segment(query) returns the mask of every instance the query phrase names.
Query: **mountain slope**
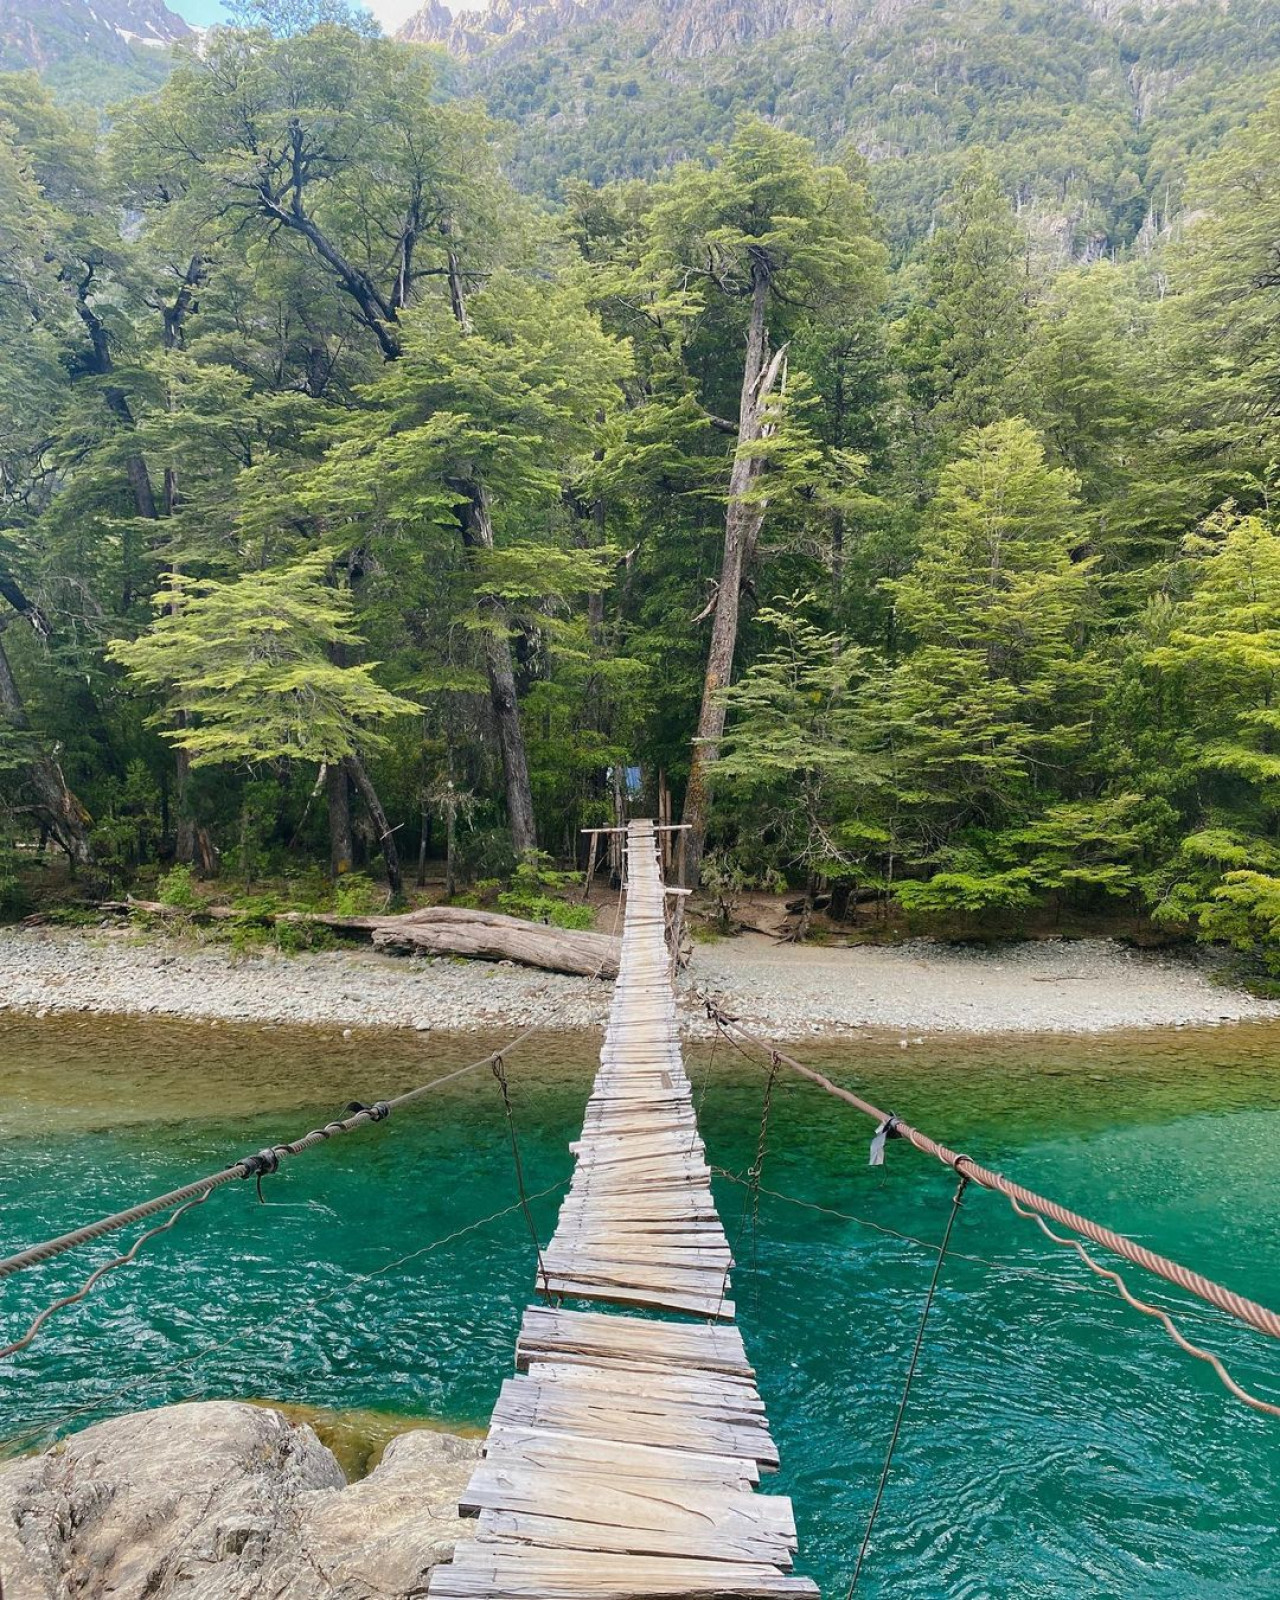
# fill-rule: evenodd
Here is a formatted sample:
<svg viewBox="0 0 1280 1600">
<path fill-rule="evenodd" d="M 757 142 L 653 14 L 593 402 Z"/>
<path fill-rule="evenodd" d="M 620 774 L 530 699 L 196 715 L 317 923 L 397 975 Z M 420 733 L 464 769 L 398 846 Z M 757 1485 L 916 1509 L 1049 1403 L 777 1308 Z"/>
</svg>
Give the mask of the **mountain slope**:
<svg viewBox="0 0 1280 1600">
<path fill-rule="evenodd" d="M 650 176 L 675 160 L 703 155 L 743 112 L 757 111 L 810 136 L 829 154 L 850 147 L 867 157 L 886 224 L 901 251 L 931 227 L 938 201 L 975 145 L 983 146 L 1046 246 L 1062 257 L 1083 258 L 1128 245 L 1176 209 L 1186 166 L 1260 105 L 1280 77 L 1280 8 L 1270 0 L 741 0 L 494 0 L 488 11 L 451 17 L 439 0 L 430 0 L 400 36 L 444 46 L 457 58 L 461 85 L 519 128 L 515 169 L 525 187 L 556 193 L 564 179 Z"/>
<path fill-rule="evenodd" d="M 161 0 L 21 0 L 0 0 L 0 71 L 34 69 L 61 95 L 99 105 L 155 86 L 168 72 L 168 46 L 193 36 L 193 30 Z"/>
</svg>

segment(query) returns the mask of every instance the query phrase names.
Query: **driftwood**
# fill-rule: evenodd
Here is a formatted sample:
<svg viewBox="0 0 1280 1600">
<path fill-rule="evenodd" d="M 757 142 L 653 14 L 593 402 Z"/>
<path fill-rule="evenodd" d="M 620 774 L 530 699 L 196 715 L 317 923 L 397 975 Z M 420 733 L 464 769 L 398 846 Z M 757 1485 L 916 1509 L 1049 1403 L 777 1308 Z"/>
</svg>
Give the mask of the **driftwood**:
<svg viewBox="0 0 1280 1600">
<path fill-rule="evenodd" d="M 395 915 L 345 915 L 338 913 L 251 913 L 220 905 L 176 907 L 156 900 L 105 901 L 98 908 L 105 912 L 174 916 L 184 915 L 193 920 L 231 920 L 319 924 L 339 932 L 370 936 L 375 948 L 386 952 L 451 955 L 496 961 L 507 960 L 552 971 L 610 979 L 617 975 L 621 940 L 605 934 L 562 929 L 496 913 L 466 908 L 432 907 Z"/>
<path fill-rule="evenodd" d="M 373 919 L 372 937 L 375 948 L 398 953 L 451 954 L 490 960 L 509 960 L 558 972 L 614 978 L 619 968 L 620 939 L 600 933 L 566 930 L 494 913 L 450 908 L 435 908 L 398 917 Z"/>
</svg>

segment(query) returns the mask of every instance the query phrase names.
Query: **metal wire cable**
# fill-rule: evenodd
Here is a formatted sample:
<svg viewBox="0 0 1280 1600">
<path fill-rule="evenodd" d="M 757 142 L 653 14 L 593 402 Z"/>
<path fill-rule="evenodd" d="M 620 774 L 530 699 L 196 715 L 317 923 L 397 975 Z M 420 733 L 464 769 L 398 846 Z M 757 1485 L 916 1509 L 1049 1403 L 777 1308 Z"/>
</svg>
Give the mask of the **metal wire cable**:
<svg viewBox="0 0 1280 1600">
<path fill-rule="evenodd" d="M 1008 1197 L 1010 1205 L 1019 1216 L 1035 1221 L 1046 1236 L 1056 1244 L 1074 1249 L 1090 1270 L 1100 1277 L 1112 1281 L 1127 1304 L 1142 1313 L 1157 1318 L 1177 1345 L 1187 1353 L 1211 1366 L 1224 1387 L 1249 1408 L 1280 1418 L 1280 1406 L 1253 1395 L 1234 1380 L 1220 1359 L 1213 1353 L 1189 1341 L 1180 1331 L 1166 1311 L 1134 1296 L 1119 1273 L 1098 1263 L 1078 1240 L 1066 1238 L 1055 1233 L 1038 1214 L 1024 1208 L 1012 1197 Z"/>
<path fill-rule="evenodd" d="M 150 1370 L 111 1390 L 113 1399 L 159 1381 L 240 1343 L 252 1335 L 279 1327 L 293 1319 L 299 1310 L 313 1310 L 410 1262 L 435 1251 L 519 1211 L 522 1203 L 517 1202 L 464 1226 L 423 1246 L 392 1259 L 366 1273 L 349 1275 L 344 1282 L 326 1293 L 290 1303 L 284 1310 L 226 1338 L 207 1345 L 187 1356 L 162 1368 Z M 36 1425 L 4 1441 L 6 1447 L 20 1442 L 30 1442 L 60 1431 L 70 1423 L 101 1408 L 101 1402 L 94 1402 L 65 1413 L 55 1421 Z M 565 1186 L 569 1180 L 567 1176 L 528 1197 L 530 1203 L 547 1197 Z"/>
<path fill-rule="evenodd" d="M 740 1035 L 750 1046 L 775 1059 L 880 1124 L 889 1124 L 892 1136 L 904 1140 L 980 1185 L 1053 1220 L 1160 1277 L 1262 1333 L 1280 1340 L 1280 1314 L 1110 1229 L 1039 1194 L 935 1140 L 902 1119 L 883 1110 L 744 1029 L 735 1018 L 726 1015 L 711 997 L 701 996 L 709 1018 L 728 1033 Z"/>
<path fill-rule="evenodd" d="M 86 1278 L 79 1290 L 53 1302 L 37 1314 L 22 1337 L 0 1348 L 0 1359 L 13 1355 L 30 1345 L 46 1322 L 57 1312 L 82 1301 L 103 1277 L 122 1266 L 132 1262 L 143 1245 L 151 1239 L 171 1229 L 183 1215 L 194 1207 L 205 1203 L 212 1191 L 206 1190 L 195 1198 L 182 1205 L 164 1222 L 140 1235 L 126 1253 L 119 1255 L 100 1266 Z"/>
<path fill-rule="evenodd" d="M 866 1557 L 889 1477 L 893 1459 L 922 1350 L 929 1318 L 953 1229 L 969 1180 L 966 1174 L 959 1173 L 945 1230 L 937 1250 L 937 1257 L 924 1304 L 909 1365 L 891 1433 L 875 1496 L 861 1544 L 846 1600 L 852 1600 Z"/>
<path fill-rule="evenodd" d="M 819 1204 L 761 1185 L 760 1193 L 783 1203 L 861 1226 L 891 1238 L 920 1248 L 934 1255 L 937 1247 L 935 1243 L 876 1222 L 866 1217 Z M 949 1252 L 951 1260 L 961 1260 L 995 1270 L 1035 1277 L 1065 1289 L 1084 1289 L 1088 1287 L 1035 1268 L 953 1250 Z M 713 1175 L 739 1185 L 745 1185 L 748 1181 L 744 1175 L 713 1165 L 708 1168 Z"/>
<path fill-rule="evenodd" d="M 772 1063 L 763 1098 L 755 1158 L 745 1180 L 747 1191 L 744 1199 L 742 1215 L 730 1253 L 730 1260 L 723 1273 L 715 1315 L 719 1316 L 727 1292 L 730 1273 L 734 1266 L 749 1220 L 753 1222 L 755 1230 L 753 1261 L 754 1281 L 758 1282 L 758 1241 L 760 1180 L 767 1148 L 767 1140 L 773 1093 L 777 1076 L 777 1065 Z"/>
<path fill-rule="evenodd" d="M 492 1063 L 493 1074 L 499 1086 L 510 1143 L 520 1205 L 533 1243 L 537 1264 L 537 1292 L 545 1295 L 548 1291 L 548 1278 L 538 1231 L 527 1198 L 523 1166 L 505 1064 L 500 1053 Z"/>
</svg>

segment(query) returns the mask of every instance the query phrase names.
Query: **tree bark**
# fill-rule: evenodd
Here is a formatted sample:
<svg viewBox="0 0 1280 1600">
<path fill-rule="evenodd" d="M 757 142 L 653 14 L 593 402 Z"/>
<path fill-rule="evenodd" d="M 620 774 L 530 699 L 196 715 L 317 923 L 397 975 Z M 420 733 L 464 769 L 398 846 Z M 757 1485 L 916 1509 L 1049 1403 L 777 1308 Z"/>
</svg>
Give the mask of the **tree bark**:
<svg viewBox="0 0 1280 1600">
<path fill-rule="evenodd" d="M 488 911 L 441 906 L 392 915 L 344 915 L 336 913 L 269 913 L 254 919 L 266 923 L 314 923 L 347 933 L 370 936 L 375 948 L 403 953 L 446 954 L 498 961 L 507 960 L 552 971 L 609 979 L 617 975 L 621 944 L 619 938 L 595 932 L 562 929 Z M 156 901 L 132 900 L 102 902 L 99 910 L 124 914 L 139 913 L 161 917 L 191 916 L 195 920 L 231 921 L 244 918 L 246 914 L 228 905 L 209 905 L 190 912 Z"/>
<path fill-rule="evenodd" d="M 420 811 L 420 832 L 416 886 L 420 889 L 425 887 L 427 882 L 427 864 L 432 838 L 432 817 L 424 795 Z"/>
<path fill-rule="evenodd" d="M 765 511 L 765 503 L 750 495 L 763 469 L 756 446 L 764 434 L 764 406 L 780 366 L 781 352 L 769 359 L 767 321 L 770 274 L 767 261 L 758 255 L 753 262 L 753 293 L 739 409 L 738 445 L 731 470 L 723 552 L 700 713 L 694 741 L 682 820 L 688 825 L 682 852 L 685 887 L 698 885 L 709 812 L 711 769 L 718 759 L 726 712 L 720 696 L 731 680 L 738 631 L 742 580 L 747 563 L 754 554 Z"/>
<path fill-rule="evenodd" d="M 522 855 L 538 848 L 526 752 L 520 720 L 506 609 L 496 596 L 485 596 L 477 603 L 485 624 L 481 631 L 482 647 L 503 764 L 509 824 L 516 853 Z M 461 512 L 464 545 L 471 551 L 490 550 L 495 545 L 487 495 L 479 483 L 455 483 L 454 487 L 467 497 Z"/>
<path fill-rule="evenodd" d="M 536 829 L 526 753 L 520 719 L 505 605 L 497 597 L 487 597 L 478 604 L 487 625 L 482 631 L 484 657 L 503 764 L 509 823 L 517 855 L 537 850 Z M 471 551 L 494 548 L 493 528 L 487 493 L 482 482 L 458 480 L 452 484 L 465 498 L 460 517 L 465 547 Z M 448 282 L 452 312 L 463 334 L 472 333 L 460 260 L 452 246 L 448 252 Z M 452 238 L 452 228 L 447 219 L 440 227 L 447 238 Z"/>
<path fill-rule="evenodd" d="M 327 801 L 330 850 L 330 873 L 335 882 L 352 870 L 353 854 L 350 799 L 350 777 L 342 762 L 330 762 L 326 767 L 325 786 Z"/>
<path fill-rule="evenodd" d="M 375 336 L 385 361 L 397 359 L 401 352 L 395 305 L 387 300 L 367 273 L 347 260 L 305 209 L 306 161 L 303 130 L 297 118 L 291 122 L 289 134 L 289 154 L 291 174 L 284 193 L 276 193 L 266 177 L 255 184 L 262 213 L 275 224 L 303 237 L 334 274 L 340 287 L 356 304 L 363 322 Z"/>
<path fill-rule="evenodd" d="M 459 955 L 488 960 L 508 960 L 549 970 L 586 976 L 616 977 L 621 941 L 605 934 L 564 930 L 494 913 L 445 907 L 411 913 L 404 918 L 373 920 L 372 938 L 375 948 L 394 952 Z"/>
<path fill-rule="evenodd" d="M 73 867 L 91 864 L 93 856 L 88 834 L 89 814 L 68 786 L 58 762 L 48 753 L 38 749 L 26 766 L 26 781 L 33 797 L 38 818 L 64 851 Z M 7 657 L 0 639 L 0 716 L 19 732 L 30 733 L 30 723 Z"/>
<path fill-rule="evenodd" d="M 358 756 L 350 755 L 341 765 L 350 776 L 368 809 L 378 835 L 378 840 L 385 862 L 390 890 L 394 896 L 400 896 L 403 889 L 402 873 L 395 836 L 372 781 Z"/>
</svg>

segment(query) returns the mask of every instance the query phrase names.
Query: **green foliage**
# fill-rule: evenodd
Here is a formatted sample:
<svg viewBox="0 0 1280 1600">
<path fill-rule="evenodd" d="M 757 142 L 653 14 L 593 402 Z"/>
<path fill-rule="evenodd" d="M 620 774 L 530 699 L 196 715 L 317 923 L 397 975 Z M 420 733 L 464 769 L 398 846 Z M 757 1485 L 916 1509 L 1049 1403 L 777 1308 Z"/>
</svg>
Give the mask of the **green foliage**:
<svg viewBox="0 0 1280 1600">
<path fill-rule="evenodd" d="M 190 753 L 195 766 L 230 760 L 267 761 L 286 758 L 329 762 L 352 754 L 376 722 L 416 712 L 416 705 L 376 685 L 372 663 L 340 667 L 331 660 L 334 649 L 362 642 L 346 625 L 352 610 L 349 596 L 324 583 L 328 562 L 319 554 L 286 568 L 247 573 L 230 583 L 172 575 L 151 629 L 133 641 L 114 640 L 108 653 L 148 688 L 167 692 L 166 720 L 178 722 L 164 736 Z"/>
<path fill-rule="evenodd" d="M 264 908 L 378 910 L 388 895 L 374 861 L 389 841 L 519 915 L 590 926 L 572 891 L 582 825 L 613 817 L 612 773 L 639 765 L 646 796 L 685 793 L 721 576 L 731 469 L 747 546 L 703 881 L 721 927 L 750 885 L 795 885 L 926 928 L 1067 912 L 1135 914 L 1231 944 L 1260 971 L 1275 959 L 1280 843 L 1280 544 L 1275 526 L 1280 100 L 1266 101 L 1280 27 L 1260 0 L 1136 9 L 1014 0 L 841 12 L 829 30 L 682 61 L 616 19 L 457 63 L 384 39 L 341 0 L 244 0 L 240 26 L 217 30 L 99 135 L 27 75 L 0 75 L 0 876 L 39 858 L 57 813 L 83 818 L 98 876 L 125 883 L 179 857 L 272 889 L 242 904 L 229 937 L 295 946 L 323 935 L 262 929 Z M 776 366 L 760 438 L 735 437 L 751 317 Z M 518 860 L 510 775 L 522 753 L 542 852 Z M 516 125 L 503 129 L 454 90 L 469 83 Z M 504 170 L 546 192 L 522 201 Z"/>
<path fill-rule="evenodd" d="M 364 873 L 348 873 L 339 878 L 333 885 L 333 909 L 339 914 L 345 916 L 371 915 L 386 909 L 387 898 L 385 887 L 375 882 Z"/>
<path fill-rule="evenodd" d="M 566 897 L 569 890 L 581 882 L 581 874 L 555 870 L 544 852 L 525 854 L 515 869 L 509 887 L 497 896 L 497 904 L 507 914 L 568 929 L 585 929 L 594 926 L 594 914 L 588 906 L 570 902 Z"/>
<path fill-rule="evenodd" d="M 162 904 L 184 911 L 191 911 L 199 904 L 199 898 L 192 869 L 186 865 L 178 864 L 169 870 L 157 883 L 157 898 Z"/>
<path fill-rule="evenodd" d="M 816 140 L 828 155 L 846 142 L 876 153 L 872 176 L 879 213 L 900 257 L 928 236 L 939 206 L 974 146 L 989 150 L 997 178 L 1052 249 L 1080 255 L 1125 247 L 1176 209 L 1187 169 L 1261 104 L 1280 60 L 1280 28 L 1269 0 L 1195 0 L 1175 6 L 1096 6 L 1077 0 L 967 0 L 963 6 L 834 7 L 827 28 L 773 34 L 763 13 L 750 41 L 684 55 L 651 26 L 652 10 L 562 29 L 523 48 L 508 33 L 494 39 L 495 49 L 461 68 L 461 88 L 480 91 L 493 113 L 517 124 L 516 166 L 529 187 L 559 196 L 569 180 L 651 179 L 675 162 L 720 142 L 738 117 L 755 111 Z"/>
</svg>

